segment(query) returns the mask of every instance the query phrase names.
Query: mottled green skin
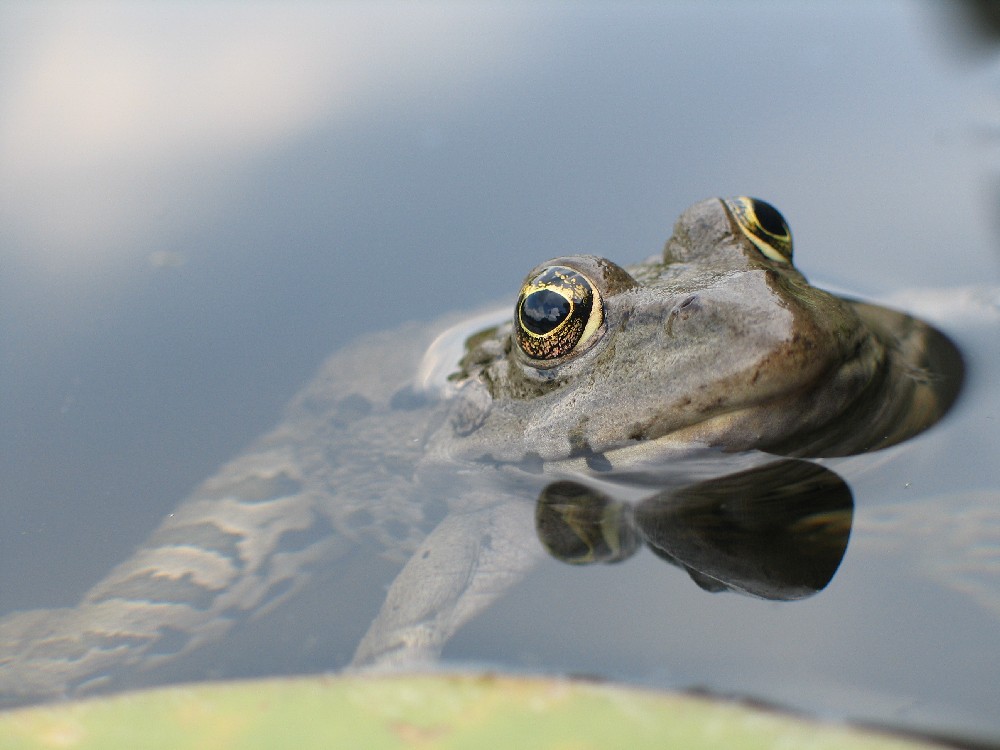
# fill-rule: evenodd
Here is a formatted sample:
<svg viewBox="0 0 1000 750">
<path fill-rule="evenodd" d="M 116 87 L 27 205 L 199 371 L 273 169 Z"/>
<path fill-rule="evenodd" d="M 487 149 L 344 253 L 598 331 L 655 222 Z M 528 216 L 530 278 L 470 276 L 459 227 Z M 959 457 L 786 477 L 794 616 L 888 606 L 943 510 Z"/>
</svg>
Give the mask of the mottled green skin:
<svg viewBox="0 0 1000 750">
<path fill-rule="evenodd" d="M 434 658 L 450 635 L 522 576 L 543 553 L 534 532 L 531 508 L 544 477 L 609 471 L 707 446 L 734 451 L 765 449 L 800 455 L 845 454 L 897 442 L 934 422 L 947 405 L 926 385 L 924 352 L 931 329 L 905 315 L 836 298 L 809 285 L 793 267 L 765 259 L 741 233 L 721 200 L 699 202 L 681 216 L 662 256 L 624 270 L 590 255 L 562 260 L 586 271 L 603 293 L 605 322 L 585 352 L 537 367 L 511 341 L 509 322 L 471 336 L 465 355 L 430 367 L 441 326 L 406 328 L 366 339 L 332 357 L 289 406 L 280 424 L 197 488 L 138 549 L 71 607 L 8 614 L 0 620 L 0 698 L 11 703 L 136 682 L 127 676 L 221 638 L 232 626 L 281 601 L 352 545 L 374 545 L 407 562 L 391 587 L 381 612 L 357 648 L 354 665 L 402 665 Z"/>
</svg>

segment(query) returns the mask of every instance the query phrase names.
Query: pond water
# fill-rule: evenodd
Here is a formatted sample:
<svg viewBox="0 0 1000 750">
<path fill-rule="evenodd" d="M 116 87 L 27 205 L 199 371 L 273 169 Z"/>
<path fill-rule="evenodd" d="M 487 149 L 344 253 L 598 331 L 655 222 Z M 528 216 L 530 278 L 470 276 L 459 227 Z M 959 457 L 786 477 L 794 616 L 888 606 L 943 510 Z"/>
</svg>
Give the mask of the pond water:
<svg viewBox="0 0 1000 750">
<path fill-rule="evenodd" d="M 923 436 L 871 458 L 826 462 L 851 486 L 855 508 L 850 545 L 834 580 L 820 594 L 792 604 L 705 592 L 646 550 L 617 566 L 571 567 L 548 559 L 444 647 L 446 663 L 598 676 L 638 683 L 745 695 L 813 712 L 1000 743 L 1000 463 L 996 459 L 1000 406 L 998 194 L 1000 57 L 980 16 L 956 3 L 730 4 L 279 5 L 8 4 L 0 8 L 0 321 L 0 612 L 71 606 L 199 483 L 278 420 L 283 406 L 331 352 L 364 334 L 514 298 L 524 273 L 548 257 L 586 251 L 628 264 L 658 251 L 682 209 L 710 195 L 758 194 L 780 207 L 795 231 L 797 264 L 811 280 L 917 312 L 946 330 L 964 352 L 968 374 L 963 397 L 945 420 Z M 332 602 L 321 583 L 211 650 L 167 666 L 148 681 L 319 671 L 346 665 L 398 564 L 363 551 L 327 572 L 341 598 Z"/>
</svg>

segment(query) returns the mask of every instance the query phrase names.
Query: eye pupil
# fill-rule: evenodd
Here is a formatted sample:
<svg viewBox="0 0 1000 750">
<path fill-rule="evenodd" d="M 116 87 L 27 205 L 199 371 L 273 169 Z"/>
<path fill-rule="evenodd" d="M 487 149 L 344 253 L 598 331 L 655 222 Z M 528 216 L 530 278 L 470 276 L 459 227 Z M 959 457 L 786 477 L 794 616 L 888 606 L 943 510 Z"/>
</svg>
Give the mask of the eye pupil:
<svg viewBox="0 0 1000 750">
<path fill-rule="evenodd" d="M 788 231 L 782 216 L 772 205 L 755 198 L 753 204 L 756 217 L 762 229 L 771 234 L 777 236 L 785 236 Z"/>
<path fill-rule="evenodd" d="M 545 289 L 533 292 L 525 297 L 521 306 L 521 321 L 526 329 L 537 335 L 545 335 L 560 325 L 570 313 L 571 309 L 570 302 L 563 296 L 553 291 Z"/>
</svg>

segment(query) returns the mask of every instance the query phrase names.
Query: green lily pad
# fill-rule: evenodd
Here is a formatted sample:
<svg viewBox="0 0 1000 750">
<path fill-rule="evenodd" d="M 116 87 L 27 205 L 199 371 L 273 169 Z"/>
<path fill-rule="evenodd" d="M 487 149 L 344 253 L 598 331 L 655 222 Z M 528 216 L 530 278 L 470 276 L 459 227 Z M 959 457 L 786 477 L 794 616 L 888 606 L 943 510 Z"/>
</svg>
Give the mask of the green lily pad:
<svg viewBox="0 0 1000 750">
<path fill-rule="evenodd" d="M 580 681 L 488 675 L 441 675 L 390 677 L 328 677 L 185 685 L 11 711 L 0 715 L 0 748 L 98 748 L 105 750 L 144 748 L 238 748 L 242 750 L 286 748 L 456 748 L 583 749 L 616 747 L 696 750 L 707 748 L 742 750 L 779 747 L 842 750 L 914 750 L 935 746 L 836 724 L 819 723 L 741 704 L 676 693 L 664 693 Z"/>
</svg>

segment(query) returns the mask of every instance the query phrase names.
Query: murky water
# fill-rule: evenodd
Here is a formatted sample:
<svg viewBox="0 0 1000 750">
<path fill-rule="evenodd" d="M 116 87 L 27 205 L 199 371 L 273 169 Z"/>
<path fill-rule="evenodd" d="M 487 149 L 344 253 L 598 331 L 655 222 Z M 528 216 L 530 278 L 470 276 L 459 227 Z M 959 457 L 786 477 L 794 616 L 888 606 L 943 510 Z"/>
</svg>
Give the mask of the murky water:
<svg viewBox="0 0 1000 750">
<path fill-rule="evenodd" d="M 0 8 L 0 240 L 5 260 L 0 285 L 0 611 L 68 605 L 126 555 L 189 490 L 276 421 L 282 406 L 329 352 L 362 334 L 514 297 L 522 275 L 543 259 L 569 252 L 591 252 L 629 263 L 658 250 L 680 210 L 708 195 L 755 194 L 779 205 L 795 232 L 797 265 L 811 278 L 920 312 L 951 335 L 967 356 L 968 384 L 958 406 L 939 427 L 880 458 L 828 461 L 854 493 L 854 526 L 844 561 L 824 592 L 794 604 L 707 593 L 646 550 L 617 566 L 570 567 L 549 559 L 444 648 L 447 661 L 551 672 L 579 672 L 662 686 L 695 686 L 782 702 L 814 712 L 1000 740 L 996 690 L 1000 676 L 1000 494 L 997 299 L 1000 253 L 996 223 L 1000 48 L 964 33 L 982 22 L 932 4 L 675 4 L 668 7 L 571 5 L 270 7 L 108 5 L 99 9 L 35 3 Z M 344 665 L 378 605 L 394 565 L 364 551 L 328 574 L 358 592 L 349 609 L 325 597 L 322 583 L 219 648 L 165 670 L 162 679 L 315 671 Z"/>
</svg>

